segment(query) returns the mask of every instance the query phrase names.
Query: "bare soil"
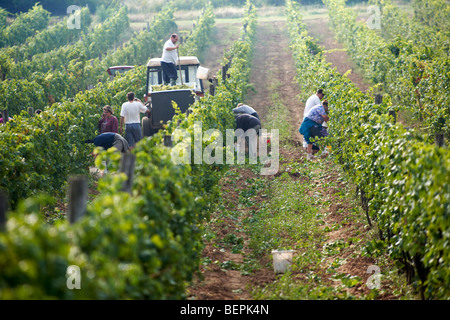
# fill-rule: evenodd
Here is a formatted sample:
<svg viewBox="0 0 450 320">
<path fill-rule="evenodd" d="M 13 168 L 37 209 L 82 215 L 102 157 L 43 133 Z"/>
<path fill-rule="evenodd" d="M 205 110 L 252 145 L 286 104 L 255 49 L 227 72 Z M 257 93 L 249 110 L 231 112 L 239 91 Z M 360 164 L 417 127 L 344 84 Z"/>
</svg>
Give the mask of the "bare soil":
<svg viewBox="0 0 450 320">
<path fill-rule="evenodd" d="M 292 137 L 291 144 L 297 147 L 285 149 L 280 142 L 281 160 L 288 161 L 294 159 L 298 161 L 306 161 L 306 156 L 301 145 L 301 137 L 298 131 L 304 106 L 298 99 L 299 89 L 294 81 L 295 67 L 287 39 L 285 21 L 272 21 L 268 23 L 259 23 L 250 80 L 254 85 L 255 91 L 248 94 L 246 103 L 256 109 L 260 116 L 263 128 L 267 111 L 273 103 L 270 98 L 270 85 L 276 80 L 283 84 L 279 89 L 279 96 L 283 98 L 281 102 L 290 110 L 290 121 L 285 125 L 291 127 Z M 236 231 L 239 220 L 225 218 L 212 229 L 216 234 L 216 238 L 206 242 L 203 257 L 210 259 L 212 263 L 201 267 L 200 275 L 188 292 L 188 299 L 209 300 L 229 300 L 252 299 L 251 292 L 256 287 L 263 287 L 276 279 L 272 266 L 271 261 L 260 261 L 261 269 L 253 275 L 243 275 L 240 271 L 223 268 L 223 263 L 231 261 L 241 264 L 250 251 L 245 245 L 248 241 L 246 233 Z M 328 226 L 341 225 L 340 229 L 328 233 L 330 242 L 339 239 L 345 241 L 352 237 L 360 237 L 360 232 L 366 228 L 364 224 L 352 222 L 346 218 L 352 214 L 353 208 L 351 204 L 343 202 L 338 193 L 345 186 L 340 181 L 337 171 L 330 170 L 326 180 L 338 181 L 338 188 L 318 190 L 329 198 L 332 204 L 327 210 L 327 216 L 324 227 Z M 246 188 L 246 180 L 255 176 L 249 169 L 230 168 L 239 171 L 239 178 L 233 181 L 223 180 L 222 185 L 224 205 L 233 210 L 240 210 L 240 220 L 254 210 L 258 210 L 258 206 L 241 208 L 237 205 L 240 191 Z M 329 259 L 343 258 L 347 261 L 337 271 L 360 277 L 364 284 L 370 275 L 366 272 L 368 267 L 376 263 L 374 259 L 352 256 L 352 246 Z M 241 254 L 233 254 L 228 250 L 220 250 L 220 242 L 231 231 L 244 239 L 244 247 Z M 321 24 L 309 23 L 312 35 L 323 34 L 321 44 L 328 48 L 340 48 L 331 33 Z M 337 51 L 327 55 L 327 59 L 335 65 L 340 72 L 346 72 L 352 65 L 344 51 Z M 351 294 L 357 297 L 369 292 L 368 286 L 358 285 L 348 290 Z M 368 86 L 357 73 L 352 73 L 350 77 L 363 91 Z M 323 268 L 324 282 L 335 285 L 326 275 L 326 264 Z M 390 295 L 383 295 L 379 299 L 391 299 Z M 330 168 L 336 166 L 328 159 L 322 161 L 329 161 Z M 259 198 L 256 203 L 265 202 L 265 198 Z M 267 179 L 273 179 L 277 176 L 268 176 Z M 293 175 L 292 179 L 302 179 Z"/>
<path fill-rule="evenodd" d="M 271 105 L 269 88 L 274 76 L 284 85 L 281 96 L 286 96 L 290 100 L 295 126 L 298 126 L 299 119 L 303 106 L 298 105 L 296 96 L 298 92 L 293 83 L 294 71 L 292 56 L 289 50 L 288 41 L 284 36 L 280 38 L 285 22 L 272 22 L 259 25 L 257 32 L 257 40 L 255 44 L 250 81 L 254 86 L 256 92 L 250 91 L 245 103 L 253 107 L 258 113 L 262 121 L 263 128 L 267 109 Z M 218 250 L 217 245 L 218 239 L 224 238 L 230 229 L 238 236 L 246 239 L 247 235 L 241 232 L 236 232 L 236 226 L 239 222 L 232 219 L 224 219 L 223 223 L 214 230 L 217 235 L 216 239 L 207 243 L 202 256 L 210 258 L 212 262 L 218 261 L 221 263 L 212 263 L 200 270 L 202 276 L 189 291 L 189 298 L 203 300 L 246 300 L 251 299 L 251 292 L 254 287 L 260 287 L 272 282 L 276 279 L 272 268 L 263 268 L 250 276 L 243 275 L 237 270 L 226 270 L 219 265 L 225 261 L 233 261 L 237 263 L 242 263 L 249 249 L 244 246 L 241 254 L 233 254 L 228 250 Z M 230 168 L 233 170 L 239 170 L 240 178 L 232 184 L 226 180 L 222 181 L 222 186 L 224 203 L 228 204 L 230 208 L 237 208 L 239 191 L 246 188 L 245 181 L 249 178 L 254 177 L 254 173 L 247 169 Z M 248 207 L 239 210 L 244 211 L 239 216 L 243 218 L 249 212 L 259 208 Z M 269 261 L 260 261 L 261 265 L 270 265 Z M 299 141 L 300 137 L 294 135 L 295 139 Z M 263 202 L 263 198 L 256 200 Z M 291 126 L 294 124 L 285 124 Z"/>
<path fill-rule="evenodd" d="M 334 34 L 330 29 L 328 19 L 316 19 L 312 20 L 306 20 L 304 21 L 307 26 L 309 35 L 315 38 L 319 44 L 326 50 L 331 50 L 325 54 L 327 62 L 330 62 L 336 68 L 339 73 L 343 74 L 350 70 L 351 72 L 348 77 L 361 91 L 365 92 L 371 86 L 360 74 L 357 67 L 343 47 L 335 38 Z"/>
</svg>

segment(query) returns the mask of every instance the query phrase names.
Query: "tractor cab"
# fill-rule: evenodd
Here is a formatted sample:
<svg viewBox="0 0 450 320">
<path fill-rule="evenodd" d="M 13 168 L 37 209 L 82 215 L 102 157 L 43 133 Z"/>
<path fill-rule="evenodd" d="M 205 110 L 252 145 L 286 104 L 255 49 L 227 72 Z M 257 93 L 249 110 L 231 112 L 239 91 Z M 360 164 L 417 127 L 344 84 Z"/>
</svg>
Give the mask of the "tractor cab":
<svg viewBox="0 0 450 320">
<path fill-rule="evenodd" d="M 163 71 L 161 65 L 161 58 L 154 58 L 150 59 L 147 65 L 147 73 L 146 92 L 144 96 L 144 102 L 150 111 L 149 117 L 144 117 L 142 124 L 144 136 L 150 136 L 162 128 L 164 124 L 171 120 L 176 113 L 172 103 L 175 103 L 182 113 L 186 112 L 190 105 L 194 103 L 197 97 L 204 96 L 204 88 L 202 80 L 208 80 L 208 69 L 201 67 L 198 58 L 194 56 L 184 56 L 179 58 L 179 65 L 176 66 L 178 74 L 176 85 L 164 85 L 163 76 Z"/>
<path fill-rule="evenodd" d="M 196 95 L 203 96 L 204 94 L 204 87 L 201 79 L 207 79 L 207 75 L 203 74 L 208 71 L 207 69 L 200 67 L 200 63 L 197 57 L 193 56 L 182 56 L 180 59 L 180 63 L 176 66 L 178 78 L 177 79 L 177 86 L 183 86 L 184 89 L 189 89 L 195 92 Z M 161 65 L 161 58 L 151 58 L 147 65 L 147 90 L 143 100 L 147 101 L 148 96 L 149 98 L 153 92 L 167 90 L 171 90 L 169 86 L 164 86 L 163 77 L 163 73 Z"/>
</svg>

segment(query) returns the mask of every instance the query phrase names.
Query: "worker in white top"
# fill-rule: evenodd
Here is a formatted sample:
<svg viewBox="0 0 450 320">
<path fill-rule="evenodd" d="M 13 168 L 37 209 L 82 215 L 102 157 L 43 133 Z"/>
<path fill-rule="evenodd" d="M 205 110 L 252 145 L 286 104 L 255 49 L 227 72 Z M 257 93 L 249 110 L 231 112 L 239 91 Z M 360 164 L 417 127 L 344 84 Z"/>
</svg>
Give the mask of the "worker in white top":
<svg viewBox="0 0 450 320">
<path fill-rule="evenodd" d="M 125 122 L 125 138 L 130 148 L 131 149 L 135 147 L 135 144 L 143 138 L 142 134 L 140 114 L 141 113 L 149 112 L 148 108 L 138 99 L 135 96 L 133 92 L 129 92 L 127 95 L 128 102 L 123 103 L 120 114 L 120 135 L 123 131 L 123 125 Z"/>
<path fill-rule="evenodd" d="M 176 67 L 178 59 L 178 54 L 177 49 L 179 48 L 179 44 L 175 44 L 178 40 L 178 34 L 172 34 L 170 38 L 165 42 L 161 59 L 161 65 L 163 72 L 163 80 L 165 85 L 169 84 L 172 86 L 176 85 L 176 81 L 178 77 Z"/>
<path fill-rule="evenodd" d="M 309 112 L 314 106 L 321 105 L 321 100 L 324 96 L 323 91 L 322 89 L 318 89 L 317 92 L 309 97 L 306 102 L 302 121 L 304 121 L 306 117 Z M 306 150 L 307 146 L 307 142 L 304 138 L 303 141 L 303 146 Z M 327 127 L 327 125 L 325 121 L 322 125 L 322 126 Z"/>
</svg>

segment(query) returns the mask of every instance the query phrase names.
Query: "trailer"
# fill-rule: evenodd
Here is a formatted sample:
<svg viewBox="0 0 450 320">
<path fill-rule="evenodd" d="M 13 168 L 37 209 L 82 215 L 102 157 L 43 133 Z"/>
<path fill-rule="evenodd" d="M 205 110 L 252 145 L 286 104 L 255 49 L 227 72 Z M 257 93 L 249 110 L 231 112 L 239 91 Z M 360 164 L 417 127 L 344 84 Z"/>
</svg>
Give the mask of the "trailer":
<svg viewBox="0 0 450 320">
<path fill-rule="evenodd" d="M 110 80 L 113 80 L 116 74 L 120 73 L 124 73 L 134 68 L 134 66 L 130 66 L 126 65 L 124 66 L 113 66 L 108 68 L 107 71 L 110 77 Z"/>
</svg>

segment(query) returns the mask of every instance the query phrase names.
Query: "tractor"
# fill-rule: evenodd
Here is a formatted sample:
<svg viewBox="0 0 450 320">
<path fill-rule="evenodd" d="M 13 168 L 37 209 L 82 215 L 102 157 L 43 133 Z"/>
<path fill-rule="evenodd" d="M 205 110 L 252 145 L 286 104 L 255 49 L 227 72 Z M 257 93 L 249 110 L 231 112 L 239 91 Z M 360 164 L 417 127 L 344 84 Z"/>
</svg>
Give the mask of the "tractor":
<svg viewBox="0 0 450 320">
<path fill-rule="evenodd" d="M 178 77 L 176 86 L 164 85 L 163 80 L 163 72 L 161 66 L 161 58 L 153 58 L 148 61 L 147 66 L 147 73 L 146 92 L 144 95 L 144 102 L 150 112 L 142 118 L 142 124 L 143 136 L 151 136 L 164 127 L 162 126 L 172 119 L 175 114 L 175 109 L 172 103 L 175 103 L 182 113 L 186 112 L 191 104 L 195 102 L 196 98 L 204 96 L 204 88 L 202 80 L 208 80 L 208 69 L 201 67 L 198 58 L 194 56 L 181 56 L 177 65 L 178 73 Z"/>
</svg>

